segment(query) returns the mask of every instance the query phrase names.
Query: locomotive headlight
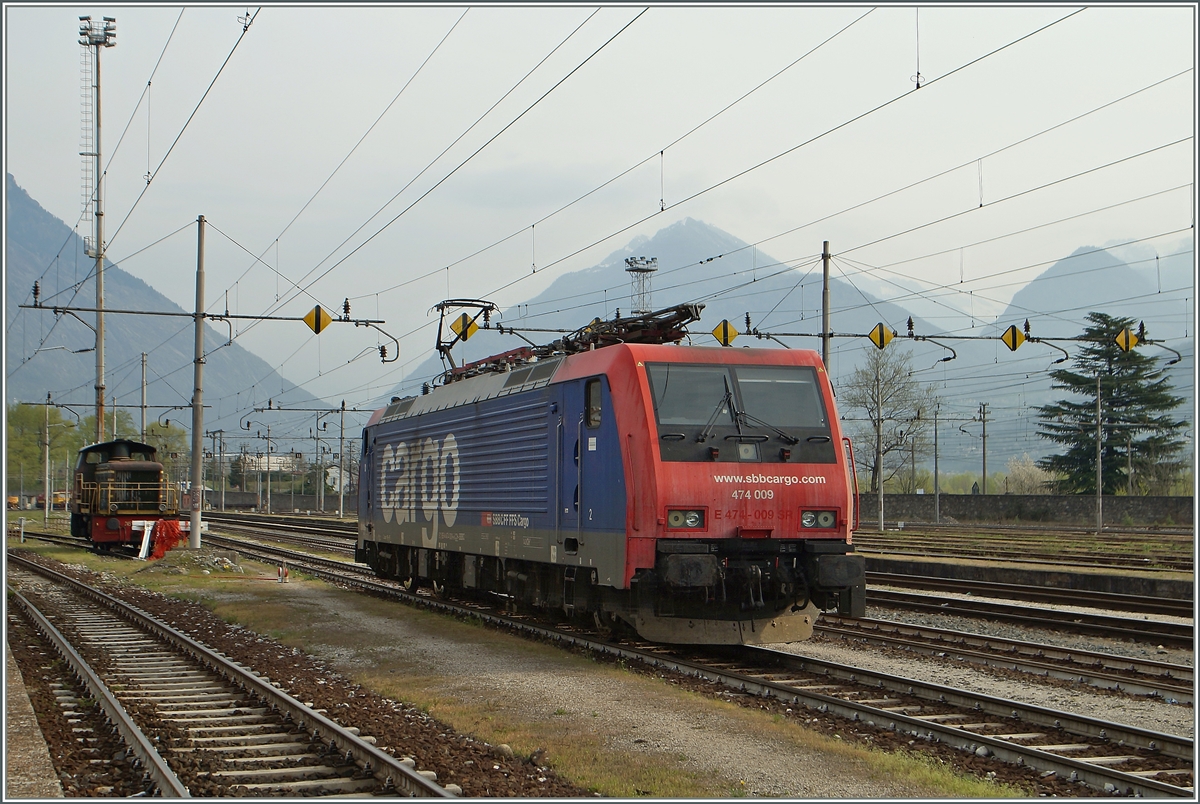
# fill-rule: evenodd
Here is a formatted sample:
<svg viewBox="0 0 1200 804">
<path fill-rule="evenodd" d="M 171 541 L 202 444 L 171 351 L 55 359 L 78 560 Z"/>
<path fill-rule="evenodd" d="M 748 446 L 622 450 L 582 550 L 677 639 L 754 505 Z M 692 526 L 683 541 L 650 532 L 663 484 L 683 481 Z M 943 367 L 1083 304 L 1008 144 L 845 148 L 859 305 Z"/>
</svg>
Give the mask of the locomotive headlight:
<svg viewBox="0 0 1200 804">
<path fill-rule="evenodd" d="M 669 510 L 667 517 L 667 524 L 669 528 L 678 529 L 695 529 L 704 527 L 704 512 L 701 510 Z"/>
<path fill-rule="evenodd" d="M 821 528 L 826 529 L 835 527 L 836 523 L 836 512 L 832 511 L 803 511 L 801 515 L 801 524 L 803 528 Z"/>
</svg>

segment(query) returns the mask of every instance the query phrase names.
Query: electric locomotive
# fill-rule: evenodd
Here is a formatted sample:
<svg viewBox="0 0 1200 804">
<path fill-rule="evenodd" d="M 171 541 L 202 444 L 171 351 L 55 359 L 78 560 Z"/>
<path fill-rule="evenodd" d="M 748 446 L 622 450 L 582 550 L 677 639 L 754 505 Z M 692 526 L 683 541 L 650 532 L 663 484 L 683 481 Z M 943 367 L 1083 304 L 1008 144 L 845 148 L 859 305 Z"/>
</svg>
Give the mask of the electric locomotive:
<svg viewBox="0 0 1200 804">
<path fill-rule="evenodd" d="M 74 472 L 74 487 L 71 506 L 71 535 L 89 539 L 94 546 L 102 549 L 125 546 L 139 547 L 146 532 L 152 531 L 159 520 L 176 520 L 178 515 L 178 494 L 169 482 L 163 466 L 156 458 L 156 447 L 126 439 L 113 440 L 80 448 Z"/>
<path fill-rule="evenodd" d="M 663 643 L 758 644 L 807 639 L 821 609 L 862 617 L 865 606 L 865 564 L 851 545 L 858 510 L 849 441 L 842 436 L 828 377 L 817 353 L 809 350 L 712 348 L 678 345 L 703 305 L 684 305 L 641 316 L 594 323 L 546 347 L 526 347 L 447 371 L 441 385 L 377 410 L 364 428 L 356 560 L 406 583 L 502 596 L 509 602 L 591 619 L 605 629 L 630 628 L 646 639 Z M 464 315 L 455 331 L 469 333 L 475 321 Z M 450 347 L 439 334 L 439 350 L 448 357 Z"/>
</svg>

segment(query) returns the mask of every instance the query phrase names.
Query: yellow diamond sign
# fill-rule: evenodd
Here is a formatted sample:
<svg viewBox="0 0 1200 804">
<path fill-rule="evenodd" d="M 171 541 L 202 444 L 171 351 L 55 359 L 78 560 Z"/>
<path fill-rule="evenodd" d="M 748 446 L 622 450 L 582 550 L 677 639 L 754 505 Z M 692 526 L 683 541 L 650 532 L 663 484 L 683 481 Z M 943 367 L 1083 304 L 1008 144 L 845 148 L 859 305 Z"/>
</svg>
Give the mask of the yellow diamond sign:
<svg viewBox="0 0 1200 804">
<path fill-rule="evenodd" d="M 1122 352 L 1127 352 L 1136 347 L 1139 342 L 1137 335 L 1132 332 L 1127 328 L 1123 328 L 1115 337 L 1114 342 Z"/>
<path fill-rule="evenodd" d="M 1014 325 L 1009 327 L 1001 336 L 1001 340 L 1010 350 L 1014 352 L 1024 343 L 1026 339 L 1023 333 Z"/>
<path fill-rule="evenodd" d="M 727 319 L 723 319 L 712 332 L 713 335 L 722 346 L 730 346 L 733 340 L 741 334 Z"/>
<path fill-rule="evenodd" d="M 332 323 L 332 317 L 318 305 L 310 312 L 304 316 L 303 320 L 316 335 L 325 329 L 328 325 Z"/>
<path fill-rule="evenodd" d="M 885 327 L 884 323 L 879 323 L 868 335 L 869 339 L 882 351 L 894 337 L 894 332 Z"/>
<path fill-rule="evenodd" d="M 463 341 L 467 340 L 478 331 L 478 327 L 472 319 L 467 313 L 463 313 L 451 322 L 451 328 Z"/>
</svg>

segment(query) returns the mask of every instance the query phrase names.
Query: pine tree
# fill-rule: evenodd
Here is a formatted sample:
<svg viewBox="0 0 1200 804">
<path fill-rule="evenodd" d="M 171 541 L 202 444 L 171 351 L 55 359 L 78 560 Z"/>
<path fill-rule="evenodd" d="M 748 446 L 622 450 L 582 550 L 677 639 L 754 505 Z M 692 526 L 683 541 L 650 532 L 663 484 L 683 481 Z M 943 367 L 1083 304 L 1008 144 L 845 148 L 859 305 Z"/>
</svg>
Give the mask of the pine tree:
<svg viewBox="0 0 1200 804">
<path fill-rule="evenodd" d="M 1093 312 L 1086 317 L 1092 323 L 1083 331 L 1083 345 L 1074 361 L 1074 370 L 1062 369 L 1051 372 L 1054 389 L 1069 391 L 1076 397 L 1039 407 L 1039 435 L 1062 446 L 1066 451 L 1040 460 L 1038 464 L 1056 477 L 1058 490 L 1065 493 L 1096 493 L 1097 427 L 1097 392 L 1100 398 L 1099 407 L 1102 493 L 1110 494 L 1133 487 L 1134 493 L 1151 494 L 1162 493 L 1184 468 L 1181 456 L 1185 443 L 1179 434 L 1188 424 L 1170 413 L 1184 401 L 1173 393 L 1168 376 L 1158 368 L 1160 359 L 1133 349 L 1123 353 L 1113 340 L 1121 330 L 1134 327 L 1134 320 Z"/>
</svg>

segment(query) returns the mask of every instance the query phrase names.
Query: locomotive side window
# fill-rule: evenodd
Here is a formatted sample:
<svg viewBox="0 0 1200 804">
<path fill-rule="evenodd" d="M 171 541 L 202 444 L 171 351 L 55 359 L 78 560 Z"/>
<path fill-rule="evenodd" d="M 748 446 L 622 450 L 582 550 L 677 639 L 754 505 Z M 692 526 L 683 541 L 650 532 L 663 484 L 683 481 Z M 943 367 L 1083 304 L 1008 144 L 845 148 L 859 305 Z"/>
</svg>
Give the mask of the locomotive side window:
<svg viewBox="0 0 1200 804">
<path fill-rule="evenodd" d="M 728 402 L 727 396 L 733 386 L 728 370 L 718 366 L 695 366 L 664 364 L 648 364 L 646 368 L 653 394 L 655 413 L 660 426 L 706 426 L 712 418 L 726 425 L 732 422 L 732 409 Z"/>
<path fill-rule="evenodd" d="M 585 387 L 586 409 L 586 422 L 589 429 L 597 428 L 601 425 L 602 413 L 602 403 L 601 384 L 599 379 L 588 380 Z"/>
<path fill-rule="evenodd" d="M 750 415 L 769 422 L 777 427 L 826 428 L 827 423 L 824 405 L 818 389 L 814 370 L 809 367 L 759 366 L 739 366 L 736 371 L 745 412 Z"/>
</svg>

